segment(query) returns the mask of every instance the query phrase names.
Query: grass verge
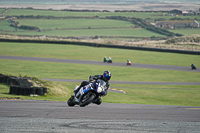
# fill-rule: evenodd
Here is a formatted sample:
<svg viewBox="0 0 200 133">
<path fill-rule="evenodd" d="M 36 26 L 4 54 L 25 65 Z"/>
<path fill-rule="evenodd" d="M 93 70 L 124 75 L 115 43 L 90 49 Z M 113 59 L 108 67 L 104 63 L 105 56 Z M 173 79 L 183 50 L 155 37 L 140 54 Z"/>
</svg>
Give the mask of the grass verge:
<svg viewBox="0 0 200 133">
<path fill-rule="evenodd" d="M 135 104 L 141 104 L 160 105 L 169 105 L 190 106 L 200 106 L 200 99 L 199 101 L 200 93 L 200 87 L 196 85 L 184 86 L 178 85 L 180 86 L 170 85 L 163 86 L 159 85 L 123 85 L 113 84 L 110 86 L 113 88 L 121 87 L 117 89 L 122 89 L 125 90 L 127 94 L 118 93 L 112 92 L 108 92 L 108 95 L 102 98 L 103 103 L 114 103 Z M 15 98 L 25 99 L 38 100 L 62 101 L 67 101 L 70 96 L 69 94 L 67 95 L 49 95 L 34 97 L 27 96 L 13 95 L 8 95 L 9 89 L 8 85 L 0 84 L 0 97 Z M 79 84 L 78 83 L 68 82 L 58 82 L 55 84 L 59 84 L 68 88 L 72 95 L 72 93 L 75 85 Z M 62 90 L 65 91 L 67 90 Z"/>
<path fill-rule="evenodd" d="M 122 85 L 124 86 L 117 89 L 122 89 L 128 93 L 125 95 L 120 93 L 116 94 L 112 93 L 108 93 L 110 94 L 102 100 L 108 102 L 120 103 L 137 104 L 142 104 L 161 105 L 172 105 L 191 106 L 200 106 L 200 102 L 199 98 L 200 94 L 200 86 L 198 85 L 187 85 L 183 86 L 179 85 L 178 86 L 172 85 L 127 85 Z M 121 85 L 113 84 L 113 89 L 117 86 L 123 86 Z"/>
</svg>

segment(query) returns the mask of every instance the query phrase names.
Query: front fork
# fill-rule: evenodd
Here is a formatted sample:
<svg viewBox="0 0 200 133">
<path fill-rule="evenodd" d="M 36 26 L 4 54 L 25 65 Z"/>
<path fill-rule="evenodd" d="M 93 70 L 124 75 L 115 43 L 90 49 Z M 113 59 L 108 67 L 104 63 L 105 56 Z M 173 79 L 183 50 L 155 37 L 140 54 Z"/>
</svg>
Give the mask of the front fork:
<svg viewBox="0 0 200 133">
<path fill-rule="evenodd" d="M 83 88 L 82 86 L 81 88 L 76 94 L 74 98 L 75 102 L 78 103 L 80 102 L 81 98 L 82 98 L 84 93 Z"/>
<path fill-rule="evenodd" d="M 84 95 L 85 94 L 90 91 L 92 90 L 91 84 L 88 84 L 88 85 L 80 88 L 80 89 L 76 94 L 74 98 L 75 100 L 75 102 L 79 103 L 82 98 Z M 74 88 L 77 89 L 77 88 L 78 87 Z"/>
</svg>

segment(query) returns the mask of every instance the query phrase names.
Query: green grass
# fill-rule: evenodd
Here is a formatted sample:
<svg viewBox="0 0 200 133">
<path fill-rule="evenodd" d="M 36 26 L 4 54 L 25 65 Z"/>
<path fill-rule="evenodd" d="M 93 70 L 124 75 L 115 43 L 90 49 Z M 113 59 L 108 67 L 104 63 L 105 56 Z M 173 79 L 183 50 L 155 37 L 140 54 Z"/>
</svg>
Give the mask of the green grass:
<svg viewBox="0 0 200 133">
<path fill-rule="evenodd" d="M 9 26 L 11 24 L 7 22 L 9 21 L 5 20 L 0 20 L 0 29 L 3 30 L 14 31 L 15 29 L 14 28 Z"/>
<path fill-rule="evenodd" d="M 151 36 L 158 37 L 165 37 L 165 36 L 149 31 L 148 31 L 144 29 L 85 29 L 81 30 L 48 30 L 40 32 L 33 31 L 21 32 L 0 32 L 3 34 L 10 33 L 8 34 L 23 35 L 41 35 L 58 36 L 63 36 L 61 37 L 71 36 L 75 37 L 82 36 L 92 36 L 90 37 L 99 36 L 124 36 L 141 37 L 153 37 Z"/>
<path fill-rule="evenodd" d="M 156 102 L 156 105 L 170 105 L 195 106 L 200 106 L 200 102 L 199 98 L 200 94 L 200 90 L 199 86 L 180 86 L 180 88 L 176 86 L 170 86 L 146 85 L 128 85 L 133 88 L 120 88 L 127 92 L 127 94 L 126 95 L 119 93 L 114 93 L 109 92 L 107 97 L 103 97 L 103 102 L 125 103 L 132 104 L 150 104 L 154 105 Z M 113 84 L 116 86 L 118 85 Z M 127 85 L 122 85 L 125 86 Z"/>
<path fill-rule="evenodd" d="M 191 29 L 183 29 L 169 30 L 172 32 L 181 34 L 186 35 L 193 35 L 200 34 L 200 29 L 193 29 L 189 28 Z"/>
<path fill-rule="evenodd" d="M 33 31 L 27 32 L 12 32 L 12 34 L 21 35 L 39 35 L 60 36 L 66 37 L 67 36 L 71 36 L 75 37 L 80 36 L 92 36 L 90 37 L 99 36 L 124 36 L 141 37 L 150 37 L 154 36 L 159 37 L 165 37 L 165 36 L 149 31 L 148 31 L 144 29 L 84 29 L 82 30 L 54 30 L 48 31 L 50 30 L 39 32 L 31 32 Z"/>
<path fill-rule="evenodd" d="M 47 19 L 20 19 L 15 21 L 19 21 L 19 25 L 23 25 L 34 26 L 40 28 L 41 30 L 40 32 L 36 31 L 34 31 L 22 30 L 18 28 L 14 28 L 9 25 L 11 24 L 4 20 L 0 22 L 1 26 L 0 27 L 3 31 L 1 31 L 1 33 L 6 34 L 8 33 L 20 35 L 41 35 L 72 36 L 124 36 L 145 37 L 150 37 L 154 36 L 159 37 L 165 37 L 165 36 L 143 29 L 134 29 L 130 28 L 136 26 L 130 22 L 117 20 L 101 19 L 55 19 L 51 20 Z M 122 29 L 120 27 L 126 27 Z M 81 28 L 86 28 L 84 29 L 79 29 Z M 99 29 L 94 29 L 96 28 L 101 28 Z M 108 29 L 110 28 L 115 28 L 113 29 Z M 5 32 L 5 31 L 9 31 L 10 32 Z"/>
<path fill-rule="evenodd" d="M 111 84 L 112 89 L 116 87 L 123 86 L 119 89 L 123 89 L 127 93 L 125 94 L 112 92 L 108 92 L 107 96 L 103 97 L 102 98 L 103 103 L 114 103 L 135 104 L 141 104 L 160 105 L 169 105 L 190 106 L 200 106 L 200 99 L 199 101 L 200 94 L 200 90 L 199 86 L 192 85 L 190 86 L 178 86 L 168 85 L 164 86 L 156 85 L 129 85 Z M 41 100 L 62 101 L 67 101 L 70 96 L 71 95 L 50 95 L 34 97 L 17 95 L 12 95 L 8 94 L 9 90 L 9 86 L 2 84 L 0 84 L 0 97 L 13 98 L 27 99 L 36 100 Z M 64 86 L 69 89 L 72 95 L 72 93 L 75 85 L 79 85 L 79 83 L 69 82 L 56 82 L 56 83 Z"/>
<path fill-rule="evenodd" d="M 51 19 L 53 20 L 45 19 L 18 19 L 15 21 L 18 21 L 20 25 L 26 25 L 38 27 L 42 30 L 45 29 L 54 29 L 59 28 L 57 29 L 75 28 L 86 28 L 91 27 L 89 28 L 111 27 L 127 27 L 136 26 L 130 22 L 124 21 L 115 20 L 103 19 Z"/>
<path fill-rule="evenodd" d="M 32 77 L 42 78 L 69 79 L 76 79 L 87 80 L 89 76 L 89 75 L 93 75 L 100 74 L 105 70 L 110 70 L 112 73 L 112 80 L 115 81 L 147 81 L 152 82 L 150 81 L 157 82 L 199 82 L 200 80 L 200 73 L 196 72 L 173 71 L 169 70 L 161 70 L 151 69 L 123 67 L 103 66 L 91 65 L 75 64 L 47 62 L 25 61 L 12 60 L 8 60 L 0 59 L 1 63 L 0 64 L 0 68 L 2 73 L 17 75 L 21 74 L 22 75 L 28 75 Z"/>
<path fill-rule="evenodd" d="M 48 44 L 26 43 L 14 43 L 0 42 L 0 55 L 22 56 L 36 57 L 55 58 L 70 59 L 87 60 L 102 61 L 104 56 L 112 57 L 113 61 L 116 62 L 126 62 L 127 59 L 129 59 L 134 63 L 154 64 L 167 65 L 187 66 L 189 67 L 193 62 L 196 66 L 200 66 L 200 57 L 199 55 L 179 54 L 172 53 L 156 52 L 145 51 L 133 50 L 117 49 L 109 48 L 98 48 L 86 46 L 63 45 L 55 44 Z"/>
<path fill-rule="evenodd" d="M 21 29 L 15 28 L 10 26 L 11 23 L 7 23 L 9 22 L 6 20 L 0 20 L 0 31 L 1 29 L 0 33 L 2 31 L 7 31 L 12 32 L 16 31 L 14 32 L 19 31 L 26 31 Z"/>
<path fill-rule="evenodd" d="M 4 12 L 5 10 L 6 9 L 0 8 L 0 14 Z"/>
</svg>

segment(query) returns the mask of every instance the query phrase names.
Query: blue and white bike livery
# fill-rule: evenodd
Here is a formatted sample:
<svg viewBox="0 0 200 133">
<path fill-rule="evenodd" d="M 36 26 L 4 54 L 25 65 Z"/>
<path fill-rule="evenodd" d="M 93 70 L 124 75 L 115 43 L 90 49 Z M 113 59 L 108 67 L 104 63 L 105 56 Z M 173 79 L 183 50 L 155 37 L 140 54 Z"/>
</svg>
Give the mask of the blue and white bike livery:
<svg viewBox="0 0 200 133">
<path fill-rule="evenodd" d="M 88 84 L 88 85 L 81 87 L 81 89 L 75 94 L 77 95 L 72 95 L 69 99 L 67 103 L 68 103 L 69 106 L 73 106 L 78 105 L 81 107 L 85 107 L 87 105 L 91 103 L 95 103 L 95 101 L 97 101 L 101 96 L 105 96 L 107 92 L 107 89 L 106 82 L 100 79 L 98 79 L 98 80 Z M 78 86 L 76 86 L 75 90 L 76 90 Z"/>
</svg>

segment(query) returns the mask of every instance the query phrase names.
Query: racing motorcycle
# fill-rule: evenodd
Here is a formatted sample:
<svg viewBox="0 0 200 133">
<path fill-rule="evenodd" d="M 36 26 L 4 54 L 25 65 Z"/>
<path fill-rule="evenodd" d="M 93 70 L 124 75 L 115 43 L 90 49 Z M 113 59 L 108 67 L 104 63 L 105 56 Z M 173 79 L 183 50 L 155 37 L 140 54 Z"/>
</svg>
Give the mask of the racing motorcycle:
<svg viewBox="0 0 200 133">
<path fill-rule="evenodd" d="M 106 93 L 106 82 L 100 79 L 96 80 L 98 81 L 91 82 L 87 85 L 80 88 L 80 89 L 76 94 L 71 96 L 68 101 L 68 106 L 72 106 L 79 105 L 80 107 L 84 107 L 89 104 L 91 103 L 95 103 L 100 97 L 105 95 Z M 74 88 L 76 89 L 79 87 L 77 86 Z"/>
<path fill-rule="evenodd" d="M 131 61 L 127 61 L 126 65 L 129 66 L 131 66 Z"/>
</svg>

